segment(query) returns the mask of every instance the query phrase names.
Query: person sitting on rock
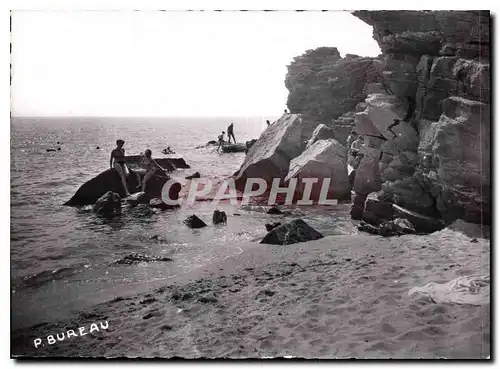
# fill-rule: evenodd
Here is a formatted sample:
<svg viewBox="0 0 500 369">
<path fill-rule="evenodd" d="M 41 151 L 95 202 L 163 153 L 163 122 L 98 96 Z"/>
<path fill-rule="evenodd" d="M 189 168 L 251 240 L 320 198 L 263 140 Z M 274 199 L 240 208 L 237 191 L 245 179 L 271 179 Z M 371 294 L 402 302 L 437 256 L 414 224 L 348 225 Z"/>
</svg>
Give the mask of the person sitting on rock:
<svg viewBox="0 0 500 369">
<path fill-rule="evenodd" d="M 117 147 L 112 150 L 110 160 L 110 167 L 115 169 L 119 175 L 126 194 L 128 196 L 131 194 L 128 190 L 126 182 L 126 178 L 128 175 L 130 173 L 125 161 L 125 149 L 123 148 L 125 141 L 119 138 L 116 142 Z"/>
<path fill-rule="evenodd" d="M 138 187 L 140 186 L 142 187 L 141 192 L 145 192 L 148 180 L 156 174 L 158 170 L 163 172 L 167 171 L 157 163 L 152 157 L 152 152 L 150 149 L 146 149 L 143 157 L 141 161 L 141 166 L 146 169 L 141 185 L 140 180 Z"/>
<path fill-rule="evenodd" d="M 235 144 L 236 144 L 236 140 L 233 131 L 234 127 L 234 123 L 232 123 L 228 126 L 227 130 L 228 138 L 228 143 L 231 143 L 231 138 L 233 138 Z"/>
<path fill-rule="evenodd" d="M 268 120 L 266 120 L 267 127 L 268 126 L 270 125 L 270 121 Z"/>
<path fill-rule="evenodd" d="M 223 146 L 224 142 L 224 137 L 225 133 L 226 132 L 222 131 L 222 134 L 218 136 L 218 145 L 217 152 L 219 152 L 219 149 Z"/>
</svg>

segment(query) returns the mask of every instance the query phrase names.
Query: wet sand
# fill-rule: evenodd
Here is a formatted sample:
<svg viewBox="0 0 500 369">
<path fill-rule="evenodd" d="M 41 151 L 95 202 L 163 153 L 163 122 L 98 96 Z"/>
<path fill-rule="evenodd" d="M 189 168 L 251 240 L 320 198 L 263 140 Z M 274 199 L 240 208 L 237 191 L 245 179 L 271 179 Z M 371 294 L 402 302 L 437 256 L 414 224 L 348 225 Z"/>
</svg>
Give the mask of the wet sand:
<svg viewBox="0 0 500 369">
<path fill-rule="evenodd" d="M 462 224 L 467 232 L 446 229 L 427 236 L 409 235 L 389 238 L 367 235 L 330 236 L 320 240 L 285 246 L 247 244 L 241 254 L 172 279 L 163 287 L 135 297 L 117 298 L 78 315 L 76 319 L 61 322 L 42 324 L 12 333 L 12 355 L 108 357 L 258 358 L 289 356 L 307 358 L 485 358 L 490 355 L 490 304 L 479 301 L 477 305 L 442 302 L 426 295 L 408 295 L 411 288 L 424 286 L 431 282 L 447 283 L 459 277 L 475 275 L 490 276 L 490 243 L 479 234 L 476 226 Z M 45 336 L 107 320 L 110 328 L 80 337 L 72 337 L 48 346 Z M 44 345 L 35 349 L 32 340 L 37 337 L 42 338 Z"/>
</svg>

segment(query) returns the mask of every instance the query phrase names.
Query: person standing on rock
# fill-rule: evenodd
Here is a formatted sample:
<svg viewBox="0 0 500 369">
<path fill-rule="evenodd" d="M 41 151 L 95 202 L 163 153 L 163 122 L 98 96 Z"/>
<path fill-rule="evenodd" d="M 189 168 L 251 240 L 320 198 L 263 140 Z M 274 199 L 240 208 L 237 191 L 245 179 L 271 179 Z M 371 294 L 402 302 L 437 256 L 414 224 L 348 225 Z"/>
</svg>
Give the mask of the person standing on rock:
<svg viewBox="0 0 500 369">
<path fill-rule="evenodd" d="M 231 122 L 227 129 L 228 139 L 228 143 L 231 143 L 231 138 L 233 138 L 235 144 L 236 144 L 236 140 L 233 131 L 234 127 L 234 123 Z"/>
<path fill-rule="evenodd" d="M 118 173 L 125 191 L 126 196 L 130 196 L 130 192 L 128 190 L 126 182 L 126 178 L 129 172 L 128 168 L 127 168 L 125 160 L 125 149 L 123 148 L 125 141 L 119 138 L 116 142 L 117 147 L 112 150 L 110 160 L 110 167 L 115 169 Z"/>
<path fill-rule="evenodd" d="M 224 136 L 225 132 L 223 131 L 222 130 L 222 134 L 218 136 L 218 145 L 217 152 L 219 152 L 220 148 L 223 146 L 224 142 Z"/>
</svg>

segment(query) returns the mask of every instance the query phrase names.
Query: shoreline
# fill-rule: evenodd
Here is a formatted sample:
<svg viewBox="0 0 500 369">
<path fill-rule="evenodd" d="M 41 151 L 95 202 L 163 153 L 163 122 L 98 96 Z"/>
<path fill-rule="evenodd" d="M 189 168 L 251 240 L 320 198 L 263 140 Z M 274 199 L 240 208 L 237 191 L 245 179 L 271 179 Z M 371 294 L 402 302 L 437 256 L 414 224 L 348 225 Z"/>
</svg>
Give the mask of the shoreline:
<svg viewBox="0 0 500 369">
<path fill-rule="evenodd" d="M 320 240 L 284 246 L 274 246 L 248 242 L 239 254 L 171 279 L 167 284 L 150 292 L 124 298 L 119 297 L 81 313 L 72 321 L 44 324 L 12 332 L 12 355 L 48 356 L 123 357 L 125 352 L 127 357 L 248 358 L 288 356 L 310 358 L 476 358 L 489 356 L 489 304 L 481 306 L 450 303 L 437 303 L 426 296 L 409 296 L 410 288 L 425 286 L 429 282 L 446 283 L 458 277 L 478 274 L 489 275 L 489 240 L 479 238 L 477 243 L 471 243 L 471 237 L 450 228 L 425 236 L 409 235 L 389 238 L 367 235 L 350 235 L 328 236 Z M 109 320 L 109 330 L 34 349 L 31 340 L 87 324 L 98 320 Z"/>
</svg>

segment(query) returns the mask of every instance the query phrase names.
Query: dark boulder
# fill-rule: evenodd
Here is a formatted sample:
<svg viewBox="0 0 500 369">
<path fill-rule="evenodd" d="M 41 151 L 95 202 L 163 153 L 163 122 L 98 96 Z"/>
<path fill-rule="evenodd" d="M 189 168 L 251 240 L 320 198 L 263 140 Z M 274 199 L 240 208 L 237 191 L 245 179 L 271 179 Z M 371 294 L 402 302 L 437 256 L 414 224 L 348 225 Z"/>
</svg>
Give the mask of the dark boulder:
<svg viewBox="0 0 500 369">
<path fill-rule="evenodd" d="M 366 221 L 361 221 L 357 227 L 359 231 L 366 232 L 371 234 L 378 235 L 379 233 L 379 228 L 365 222 Z"/>
<path fill-rule="evenodd" d="M 378 193 L 370 193 L 367 197 L 364 204 L 364 208 L 362 218 L 365 221 L 373 225 L 378 226 L 385 221 L 393 219 L 393 210 L 392 203 L 384 201 L 381 199 Z"/>
<path fill-rule="evenodd" d="M 95 203 L 99 197 L 109 191 L 114 192 L 125 198 L 125 192 L 122 185 L 120 177 L 113 167 L 101 173 L 83 184 L 77 191 L 70 200 L 63 205 L 76 206 L 90 205 Z M 150 198 L 161 198 L 163 185 L 168 181 L 169 177 L 165 174 L 159 173 L 149 180 L 146 187 L 146 192 Z M 127 185 L 129 192 L 136 192 L 138 183 L 136 176 L 133 172 L 127 177 Z M 175 183 L 170 187 L 169 192 L 170 199 L 174 200 L 178 199 L 181 188 L 180 183 Z M 139 172 L 140 176 L 143 177 L 145 173 Z"/>
<path fill-rule="evenodd" d="M 281 225 L 271 230 L 263 239 L 260 243 L 265 244 L 284 245 L 320 239 L 325 237 L 301 219 L 297 219 L 289 223 Z"/>
<path fill-rule="evenodd" d="M 212 218 L 213 224 L 220 224 L 222 223 L 227 224 L 227 216 L 225 212 L 223 211 L 215 210 Z"/>
<path fill-rule="evenodd" d="M 195 215 L 192 215 L 185 219 L 184 222 L 188 227 L 195 229 L 202 228 L 207 226 L 208 225 Z"/>
<path fill-rule="evenodd" d="M 385 237 L 398 236 L 402 235 L 403 233 L 402 229 L 396 224 L 391 221 L 387 221 L 389 222 L 385 222 L 380 225 L 378 230 L 380 235 Z"/>
<path fill-rule="evenodd" d="M 407 234 L 411 234 L 416 232 L 415 228 L 411 222 L 409 220 L 401 218 L 397 218 L 392 221 L 392 222 L 398 226 L 402 231 L 403 233 Z"/>
<path fill-rule="evenodd" d="M 113 216 L 121 214 L 121 200 L 120 196 L 116 193 L 111 191 L 108 191 L 97 200 L 93 207 L 93 211 L 98 214 L 106 216 Z"/>
<path fill-rule="evenodd" d="M 415 233 L 415 229 L 409 220 L 401 218 L 394 219 L 396 220 L 389 221 L 382 223 L 379 227 L 379 234 L 385 237 L 398 236 L 405 234 L 410 234 Z"/>
<path fill-rule="evenodd" d="M 446 224 L 442 220 L 426 216 L 403 208 L 394 204 L 393 206 L 394 210 L 395 217 L 400 218 L 407 219 L 415 228 L 416 232 L 421 233 L 431 233 L 440 230 L 444 228 Z"/>
</svg>

